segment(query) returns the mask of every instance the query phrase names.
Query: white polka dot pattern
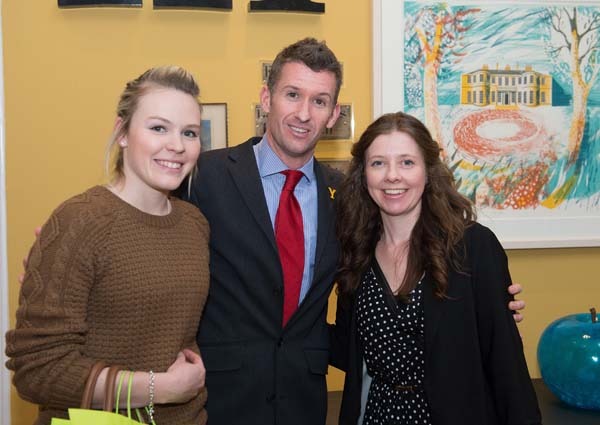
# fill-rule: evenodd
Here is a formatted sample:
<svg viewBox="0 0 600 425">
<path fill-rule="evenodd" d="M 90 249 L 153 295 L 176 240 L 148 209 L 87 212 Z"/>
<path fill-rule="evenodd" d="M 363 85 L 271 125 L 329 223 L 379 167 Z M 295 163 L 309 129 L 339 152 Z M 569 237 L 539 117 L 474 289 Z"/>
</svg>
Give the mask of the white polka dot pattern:
<svg viewBox="0 0 600 425">
<path fill-rule="evenodd" d="M 431 425 L 429 409 L 423 387 L 424 375 L 424 316 L 421 279 L 414 290 L 408 296 L 410 303 L 396 302 L 382 274 L 376 274 L 372 269 L 364 275 L 358 297 L 357 318 L 359 336 L 364 352 L 364 356 L 368 371 L 373 378 L 369 391 L 363 425 Z"/>
</svg>

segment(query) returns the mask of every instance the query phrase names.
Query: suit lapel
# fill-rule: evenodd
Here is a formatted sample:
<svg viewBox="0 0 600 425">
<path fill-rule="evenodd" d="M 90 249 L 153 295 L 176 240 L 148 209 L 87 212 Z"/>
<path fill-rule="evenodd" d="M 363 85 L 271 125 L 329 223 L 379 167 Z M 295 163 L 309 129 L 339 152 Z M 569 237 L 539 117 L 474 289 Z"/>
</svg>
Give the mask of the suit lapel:
<svg viewBox="0 0 600 425">
<path fill-rule="evenodd" d="M 317 183 L 318 220 L 317 233 L 317 242 L 315 254 L 315 272 L 313 276 L 313 282 L 319 268 L 319 264 L 322 257 L 329 238 L 332 233 L 332 229 L 334 225 L 333 221 L 335 216 L 334 205 L 334 201 L 331 196 L 329 187 L 319 163 L 315 159 L 314 167 Z"/>
<path fill-rule="evenodd" d="M 264 192 L 253 149 L 253 145 L 261 140 L 259 138 L 251 138 L 246 142 L 232 149 L 229 154 L 229 160 L 228 169 L 241 197 L 257 223 L 259 227 L 265 234 L 271 243 L 271 244 L 276 253 L 277 249 L 273 228 L 265 198 Z"/>
</svg>

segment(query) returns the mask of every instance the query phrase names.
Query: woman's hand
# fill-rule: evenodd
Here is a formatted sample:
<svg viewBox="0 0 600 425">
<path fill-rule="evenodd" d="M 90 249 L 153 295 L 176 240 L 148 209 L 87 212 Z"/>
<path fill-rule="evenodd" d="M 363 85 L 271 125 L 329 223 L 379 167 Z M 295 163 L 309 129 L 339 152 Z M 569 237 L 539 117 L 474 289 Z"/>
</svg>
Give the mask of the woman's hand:
<svg viewBox="0 0 600 425">
<path fill-rule="evenodd" d="M 206 372 L 201 356 L 189 349 L 185 349 L 179 352 L 176 359 L 166 372 L 156 374 L 155 387 L 155 404 L 178 403 L 183 403 L 188 401 L 197 395 L 204 386 Z"/>
</svg>

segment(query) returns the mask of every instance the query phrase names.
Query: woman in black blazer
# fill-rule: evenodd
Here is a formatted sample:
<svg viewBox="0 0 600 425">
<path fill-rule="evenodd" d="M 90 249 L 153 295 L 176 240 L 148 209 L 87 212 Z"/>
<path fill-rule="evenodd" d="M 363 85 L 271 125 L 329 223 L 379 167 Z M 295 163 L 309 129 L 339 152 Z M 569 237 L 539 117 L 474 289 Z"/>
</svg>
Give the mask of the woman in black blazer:
<svg viewBox="0 0 600 425">
<path fill-rule="evenodd" d="M 481 425 L 512 424 L 541 424 L 541 418 L 523 354 L 521 340 L 510 311 L 505 307 L 510 299 L 505 285 L 510 281 L 506 255 L 492 231 L 476 223 L 472 204 L 456 190 L 451 172 L 439 157 L 440 149 L 420 120 L 403 113 L 386 114 L 369 126 L 353 148 L 348 178 L 338 195 L 338 230 L 341 247 L 336 325 L 332 327 L 331 364 L 347 372 L 339 424 Z M 372 379 L 363 410 L 361 404 L 363 360 Z"/>
</svg>

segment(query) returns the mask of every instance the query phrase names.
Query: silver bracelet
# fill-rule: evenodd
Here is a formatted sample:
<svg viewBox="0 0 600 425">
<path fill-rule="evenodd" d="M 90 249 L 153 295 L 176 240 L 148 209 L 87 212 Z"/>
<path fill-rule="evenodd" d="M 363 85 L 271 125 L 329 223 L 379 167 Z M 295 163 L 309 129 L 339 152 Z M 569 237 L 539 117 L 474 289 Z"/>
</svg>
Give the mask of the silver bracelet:
<svg viewBox="0 0 600 425">
<path fill-rule="evenodd" d="M 154 373 L 151 369 L 149 372 L 149 383 L 148 387 L 149 393 L 149 401 L 147 409 L 148 414 L 150 422 L 150 423 L 154 423 L 154 407 L 155 385 L 155 375 Z"/>
</svg>

